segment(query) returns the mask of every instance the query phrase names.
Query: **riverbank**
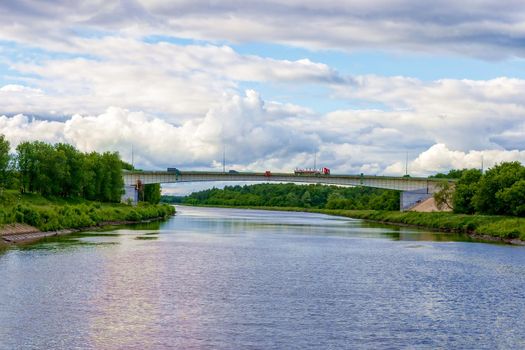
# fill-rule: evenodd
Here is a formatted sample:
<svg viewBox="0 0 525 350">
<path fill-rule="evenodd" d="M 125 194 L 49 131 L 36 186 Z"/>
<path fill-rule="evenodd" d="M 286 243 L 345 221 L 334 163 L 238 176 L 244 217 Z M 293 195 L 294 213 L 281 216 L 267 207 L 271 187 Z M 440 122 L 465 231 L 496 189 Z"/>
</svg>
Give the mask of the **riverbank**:
<svg viewBox="0 0 525 350">
<path fill-rule="evenodd" d="M 525 219 L 523 218 L 500 216 L 456 214 L 445 212 L 394 212 L 390 211 L 354 210 L 339 210 L 315 209 L 310 211 L 320 213 L 361 219 L 375 222 L 409 226 L 446 232 L 462 233 L 474 238 L 517 245 L 525 245 Z"/>
<path fill-rule="evenodd" d="M 64 229 L 53 231 L 41 231 L 34 227 L 23 224 L 12 224 L 4 225 L 0 230 L 0 250 L 2 247 L 6 248 L 14 244 L 19 244 L 32 243 L 40 240 L 44 238 L 60 236 L 86 231 L 95 231 L 114 226 L 146 223 L 163 220 L 167 217 L 159 217 L 137 221 L 119 221 L 101 222 L 94 226 Z"/>
<path fill-rule="evenodd" d="M 330 209 L 283 207 L 257 207 L 253 206 L 249 207 L 245 206 L 241 208 L 250 209 L 269 210 L 318 213 L 366 220 L 368 221 L 389 224 L 408 226 L 437 231 L 446 232 L 462 233 L 473 238 L 518 245 L 525 245 L 525 218 L 502 216 L 456 214 L 448 212 L 412 212 L 365 210 L 352 210 Z M 240 208 L 242 207 L 223 206 L 215 206 L 219 207 Z"/>
<path fill-rule="evenodd" d="M 33 194 L 26 194 L 22 195 L 14 191 L 5 191 L 0 198 L 0 234 L 1 240 L 4 244 L 26 242 L 50 236 L 75 232 L 88 229 L 99 228 L 103 226 L 129 224 L 145 222 L 167 218 L 175 213 L 175 209 L 172 205 L 161 204 L 157 205 L 141 203 L 135 207 L 120 203 L 106 203 L 94 202 L 81 199 L 46 198 Z"/>
</svg>

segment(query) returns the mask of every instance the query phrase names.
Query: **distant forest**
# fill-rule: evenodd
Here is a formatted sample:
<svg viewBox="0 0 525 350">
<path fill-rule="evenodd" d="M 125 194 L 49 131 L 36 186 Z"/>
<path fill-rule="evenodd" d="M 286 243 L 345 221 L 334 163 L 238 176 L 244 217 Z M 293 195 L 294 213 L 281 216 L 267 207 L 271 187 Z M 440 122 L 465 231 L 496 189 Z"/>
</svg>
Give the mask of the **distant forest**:
<svg viewBox="0 0 525 350">
<path fill-rule="evenodd" d="M 168 203 L 181 203 L 191 205 L 246 206 L 297 207 L 306 208 L 353 209 L 399 210 L 399 192 L 365 187 L 346 187 L 328 186 L 315 184 L 311 185 L 281 184 L 256 184 L 241 186 L 227 186 L 223 189 L 214 188 L 193 193 L 186 197 L 162 196 L 162 201 Z"/>
</svg>

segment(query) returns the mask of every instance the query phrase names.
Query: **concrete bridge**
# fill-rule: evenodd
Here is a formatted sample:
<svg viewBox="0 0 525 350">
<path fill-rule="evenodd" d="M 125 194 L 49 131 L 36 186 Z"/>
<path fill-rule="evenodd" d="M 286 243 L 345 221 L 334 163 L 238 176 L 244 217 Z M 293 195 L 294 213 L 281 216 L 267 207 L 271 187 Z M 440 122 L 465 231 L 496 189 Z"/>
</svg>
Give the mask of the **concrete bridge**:
<svg viewBox="0 0 525 350">
<path fill-rule="evenodd" d="M 359 175 L 299 175 L 292 173 L 281 173 L 233 172 L 185 171 L 173 170 L 175 171 L 124 171 L 123 175 L 126 192 L 123 197 L 124 202 L 130 199 L 135 203 L 138 197 L 137 189 L 140 185 L 162 183 L 231 181 L 236 182 L 268 182 L 291 183 L 304 183 L 347 186 L 362 186 L 401 191 L 401 210 L 405 210 L 430 197 L 439 189 L 439 184 L 452 180 L 444 179 L 409 177 L 398 177 Z"/>
</svg>

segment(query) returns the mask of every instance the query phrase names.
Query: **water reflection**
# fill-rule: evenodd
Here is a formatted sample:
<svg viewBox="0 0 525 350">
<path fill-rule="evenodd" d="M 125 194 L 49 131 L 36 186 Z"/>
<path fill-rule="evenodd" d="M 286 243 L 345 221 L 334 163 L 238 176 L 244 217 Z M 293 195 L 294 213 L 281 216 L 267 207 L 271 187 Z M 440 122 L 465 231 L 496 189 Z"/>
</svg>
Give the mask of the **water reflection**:
<svg viewBox="0 0 525 350">
<path fill-rule="evenodd" d="M 313 214 L 179 207 L 177 215 L 168 221 L 120 228 L 102 232 L 88 232 L 48 239 L 37 244 L 9 250 L 0 256 L 0 349 L 42 348 L 47 349 L 98 349 L 193 348 L 204 349 L 261 348 L 265 349 L 358 348 L 470 348 L 483 349 L 524 347 L 525 331 L 520 325 L 525 321 L 525 257 L 523 247 L 468 243 L 466 237 L 401 227 L 367 223 L 357 220 Z"/>
</svg>

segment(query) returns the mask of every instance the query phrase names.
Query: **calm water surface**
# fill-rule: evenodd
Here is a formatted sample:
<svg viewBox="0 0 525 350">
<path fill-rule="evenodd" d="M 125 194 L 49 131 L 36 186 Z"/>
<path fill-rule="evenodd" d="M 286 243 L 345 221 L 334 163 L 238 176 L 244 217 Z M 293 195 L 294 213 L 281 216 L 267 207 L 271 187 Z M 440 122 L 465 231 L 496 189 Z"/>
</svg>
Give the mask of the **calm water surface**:
<svg viewBox="0 0 525 350">
<path fill-rule="evenodd" d="M 404 349 L 525 349 L 525 248 L 465 241 L 464 237 L 367 224 L 361 221 L 313 214 L 224 209 L 178 207 L 178 214 L 167 222 L 104 232 L 78 234 L 0 253 L 0 349 Z"/>
</svg>

